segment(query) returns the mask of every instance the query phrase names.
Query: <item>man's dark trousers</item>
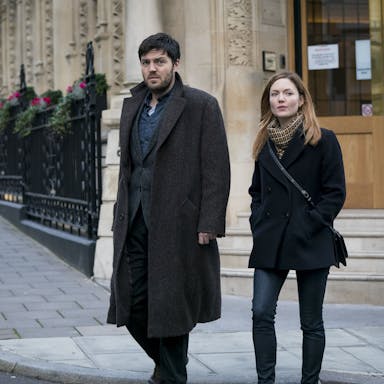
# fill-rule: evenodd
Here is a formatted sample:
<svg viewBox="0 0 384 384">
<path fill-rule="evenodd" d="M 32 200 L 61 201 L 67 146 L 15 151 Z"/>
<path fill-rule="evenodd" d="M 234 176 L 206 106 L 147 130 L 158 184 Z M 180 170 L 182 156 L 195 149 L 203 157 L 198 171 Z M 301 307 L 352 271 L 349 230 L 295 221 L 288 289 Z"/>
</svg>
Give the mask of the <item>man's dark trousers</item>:
<svg viewBox="0 0 384 384">
<path fill-rule="evenodd" d="M 128 262 L 130 267 L 132 293 L 131 297 L 130 320 L 127 326 L 130 333 L 144 350 L 154 361 L 156 365 L 160 367 L 161 383 L 184 384 L 187 380 L 187 373 L 186 369 L 189 334 L 174 337 L 158 338 L 147 338 L 148 311 L 148 294 L 147 290 L 148 284 L 148 232 L 140 205 L 127 235 L 124 260 L 123 262 Z"/>
</svg>

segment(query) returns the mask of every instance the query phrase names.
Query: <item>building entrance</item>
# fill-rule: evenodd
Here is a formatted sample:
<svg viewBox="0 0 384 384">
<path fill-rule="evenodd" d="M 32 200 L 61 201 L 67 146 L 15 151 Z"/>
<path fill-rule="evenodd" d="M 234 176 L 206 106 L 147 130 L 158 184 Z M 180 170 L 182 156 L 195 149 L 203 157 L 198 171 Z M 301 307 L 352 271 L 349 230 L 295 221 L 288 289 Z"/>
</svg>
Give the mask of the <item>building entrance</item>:
<svg viewBox="0 0 384 384">
<path fill-rule="evenodd" d="M 294 2 L 295 28 L 295 59 L 296 71 L 300 73 L 310 89 L 322 127 L 333 129 L 337 135 L 343 150 L 347 183 L 347 195 L 346 208 L 384 208 L 384 82 L 382 69 L 384 65 L 383 36 L 384 0 L 300 0 Z"/>
</svg>

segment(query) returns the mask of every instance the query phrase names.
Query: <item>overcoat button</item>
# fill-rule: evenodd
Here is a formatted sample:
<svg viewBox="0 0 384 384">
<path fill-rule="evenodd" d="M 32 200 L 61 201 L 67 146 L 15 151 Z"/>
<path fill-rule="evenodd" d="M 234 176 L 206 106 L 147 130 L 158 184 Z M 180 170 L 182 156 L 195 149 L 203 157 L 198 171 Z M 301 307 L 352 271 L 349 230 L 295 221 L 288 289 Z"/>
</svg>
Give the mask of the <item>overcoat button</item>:
<svg viewBox="0 0 384 384">
<path fill-rule="evenodd" d="M 122 221 L 124 220 L 124 215 L 122 214 L 119 215 L 119 220 Z"/>
<path fill-rule="evenodd" d="M 268 217 L 272 214 L 269 212 L 270 211 L 266 212 L 266 216 Z"/>
<path fill-rule="evenodd" d="M 286 218 L 287 216 L 287 218 L 291 215 L 287 212 L 285 215 Z"/>
</svg>

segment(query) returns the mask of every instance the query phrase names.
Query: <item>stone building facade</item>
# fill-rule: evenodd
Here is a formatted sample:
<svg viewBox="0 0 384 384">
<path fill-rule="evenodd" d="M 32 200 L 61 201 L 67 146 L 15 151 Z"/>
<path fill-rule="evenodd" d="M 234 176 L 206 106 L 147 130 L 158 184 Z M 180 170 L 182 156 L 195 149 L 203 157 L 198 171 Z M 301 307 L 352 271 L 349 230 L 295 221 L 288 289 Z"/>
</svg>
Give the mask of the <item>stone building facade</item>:
<svg viewBox="0 0 384 384">
<path fill-rule="evenodd" d="M 287 2 L 282 0 L 151 0 L 33 0 L 1 0 L 0 5 L 0 95 L 4 97 L 19 88 L 18 72 L 22 63 L 25 67 L 27 85 L 33 86 L 38 94 L 50 89 L 64 90 L 85 72 L 85 50 L 88 41 L 94 41 L 96 72 L 104 72 L 111 87 L 109 94 L 109 109 L 103 113 L 103 135 L 106 141 L 106 156 L 103 185 L 103 199 L 95 266 L 95 274 L 100 277 L 109 276 L 111 248 L 110 230 L 112 206 L 116 192 L 118 153 L 117 132 L 122 99 L 130 94 L 128 89 L 142 80 L 136 51 L 143 38 L 159 31 L 170 33 L 180 42 L 182 53 L 180 72 L 185 83 L 206 90 L 217 97 L 223 110 L 230 149 L 232 173 L 232 185 L 228 213 L 228 223 L 234 222 L 238 210 L 247 210 L 249 205 L 247 190 L 252 171 L 251 144 L 256 131 L 259 112 L 259 95 L 269 73 L 263 71 L 262 51 L 274 51 L 283 57 L 287 57 Z"/>
</svg>

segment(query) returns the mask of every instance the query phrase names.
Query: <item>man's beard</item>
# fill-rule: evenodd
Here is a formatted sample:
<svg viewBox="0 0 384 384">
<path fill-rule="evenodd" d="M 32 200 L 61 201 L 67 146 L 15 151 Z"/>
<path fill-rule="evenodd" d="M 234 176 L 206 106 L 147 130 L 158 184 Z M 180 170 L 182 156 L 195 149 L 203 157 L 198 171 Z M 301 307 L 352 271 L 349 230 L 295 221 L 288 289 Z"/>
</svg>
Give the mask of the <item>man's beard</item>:
<svg viewBox="0 0 384 384">
<path fill-rule="evenodd" d="M 165 93 L 170 87 L 170 86 L 172 83 L 174 75 L 174 73 L 172 70 L 162 82 L 161 80 L 161 83 L 157 85 L 151 85 L 147 79 L 145 82 L 145 83 L 152 93 L 157 94 L 157 95 Z"/>
</svg>

